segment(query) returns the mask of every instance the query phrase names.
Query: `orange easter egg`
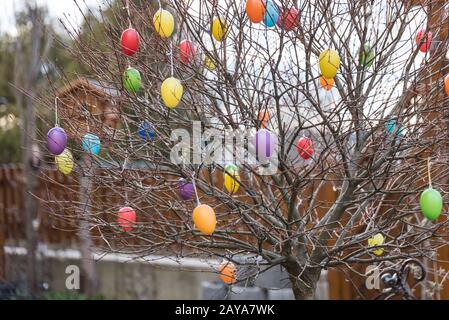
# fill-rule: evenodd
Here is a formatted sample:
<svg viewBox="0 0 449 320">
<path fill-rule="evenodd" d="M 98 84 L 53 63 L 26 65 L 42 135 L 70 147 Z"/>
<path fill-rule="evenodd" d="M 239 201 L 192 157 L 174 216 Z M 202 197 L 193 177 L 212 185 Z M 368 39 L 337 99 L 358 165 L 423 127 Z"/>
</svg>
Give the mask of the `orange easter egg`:
<svg viewBox="0 0 449 320">
<path fill-rule="evenodd" d="M 224 283 L 228 284 L 232 284 L 236 282 L 237 280 L 237 270 L 235 266 L 232 262 L 226 261 L 220 265 L 220 266 L 218 270 L 219 272 L 219 277 Z"/>
<path fill-rule="evenodd" d="M 194 222 L 196 227 L 203 233 L 207 235 L 211 235 L 215 231 L 216 223 L 216 216 L 214 211 L 209 205 L 201 204 L 194 209 L 192 216 Z"/>
</svg>

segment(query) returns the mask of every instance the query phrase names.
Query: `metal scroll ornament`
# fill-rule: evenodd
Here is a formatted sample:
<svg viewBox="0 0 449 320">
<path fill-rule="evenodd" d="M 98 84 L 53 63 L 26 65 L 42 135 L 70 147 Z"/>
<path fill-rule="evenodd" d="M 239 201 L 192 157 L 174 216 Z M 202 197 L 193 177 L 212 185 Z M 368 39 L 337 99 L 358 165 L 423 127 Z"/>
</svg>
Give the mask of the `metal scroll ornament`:
<svg viewBox="0 0 449 320">
<path fill-rule="evenodd" d="M 374 299 L 379 300 L 387 300 L 395 298 L 401 298 L 404 300 L 416 300 L 412 292 L 415 287 L 426 278 L 426 270 L 420 261 L 415 259 L 407 259 L 400 265 L 398 269 L 388 269 L 381 273 L 381 281 L 383 282 L 384 288 L 381 294 Z"/>
</svg>

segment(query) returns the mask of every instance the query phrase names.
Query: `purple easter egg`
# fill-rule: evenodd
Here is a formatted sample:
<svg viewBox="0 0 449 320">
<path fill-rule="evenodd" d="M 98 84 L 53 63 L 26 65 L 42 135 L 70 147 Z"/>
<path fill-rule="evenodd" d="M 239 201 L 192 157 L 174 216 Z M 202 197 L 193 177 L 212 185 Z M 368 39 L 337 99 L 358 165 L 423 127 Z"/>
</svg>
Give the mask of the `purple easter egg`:
<svg viewBox="0 0 449 320">
<path fill-rule="evenodd" d="M 180 197 L 184 200 L 190 200 L 192 197 L 194 193 L 194 188 L 192 183 L 188 182 L 184 179 L 180 179 L 179 183 L 178 184 L 178 193 Z"/>
<path fill-rule="evenodd" d="M 64 150 L 66 146 L 67 142 L 67 136 L 65 132 L 62 128 L 58 127 L 54 127 L 48 131 L 47 136 L 47 147 L 50 152 L 55 155 L 60 155 Z"/>
<path fill-rule="evenodd" d="M 268 130 L 266 129 L 262 129 L 258 131 L 257 132 L 253 140 L 254 146 L 255 144 L 256 153 L 258 160 L 266 160 L 270 158 L 273 153 L 274 147 L 274 137 L 272 133 Z"/>
</svg>

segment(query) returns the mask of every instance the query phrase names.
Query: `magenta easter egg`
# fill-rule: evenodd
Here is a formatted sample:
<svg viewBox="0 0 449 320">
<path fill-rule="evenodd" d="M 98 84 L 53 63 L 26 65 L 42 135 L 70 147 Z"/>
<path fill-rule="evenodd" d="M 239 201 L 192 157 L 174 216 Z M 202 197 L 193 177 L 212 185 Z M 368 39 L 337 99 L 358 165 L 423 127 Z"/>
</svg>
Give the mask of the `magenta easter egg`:
<svg viewBox="0 0 449 320">
<path fill-rule="evenodd" d="M 50 129 L 47 134 L 47 147 L 50 152 L 55 155 L 60 155 L 64 150 L 66 146 L 67 142 L 67 136 L 63 128 L 57 127 L 53 127 L 55 128 Z"/>
</svg>

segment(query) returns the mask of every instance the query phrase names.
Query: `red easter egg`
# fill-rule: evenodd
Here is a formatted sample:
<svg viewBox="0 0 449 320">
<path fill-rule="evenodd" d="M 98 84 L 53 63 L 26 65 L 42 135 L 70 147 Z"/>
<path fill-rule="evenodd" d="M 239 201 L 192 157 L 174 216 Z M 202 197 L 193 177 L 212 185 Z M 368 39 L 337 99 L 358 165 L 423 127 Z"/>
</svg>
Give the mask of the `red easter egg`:
<svg viewBox="0 0 449 320">
<path fill-rule="evenodd" d="M 120 209 L 118 213 L 118 217 L 117 221 L 120 227 L 126 232 L 130 231 L 133 227 L 136 221 L 136 214 L 134 210 L 130 207 L 124 207 Z"/>
<path fill-rule="evenodd" d="M 299 139 L 297 143 L 297 150 L 300 156 L 305 160 L 309 159 L 312 156 L 313 152 L 313 146 L 312 141 L 310 138 L 306 137 L 303 137 Z"/>
<path fill-rule="evenodd" d="M 127 55 L 130 56 L 134 55 L 139 49 L 140 39 L 138 32 L 134 29 L 132 28 L 128 28 L 130 29 L 127 29 L 122 33 L 121 38 L 122 52 Z"/>
<path fill-rule="evenodd" d="M 278 26 L 288 31 L 290 31 L 294 29 L 299 26 L 299 10 L 294 7 L 290 7 L 292 8 L 287 9 L 280 14 L 277 23 Z"/>
<path fill-rule="evenodd" d="M 181 52 L 180 58 L 182 63 L 187 64 L 188 64 L 194 60 L 195 54 L 195 49 L 191 40 L 182 40 L 179 46 L 180 54 Z"/>
<path fill-rule="evenodd" d="M 430 32 L 426 32 L 426 30 L 421 30 L 417 33 L 415 41 L 417 45 L 421 45 L 419 49 L 422 52 L 426 52 L 430 49 L 431 45 L 432 37 L 432 33 Z M 423 41 L 423 37 L 427 37 L 424 39 Z"/>
</svg>

